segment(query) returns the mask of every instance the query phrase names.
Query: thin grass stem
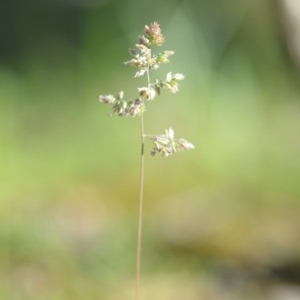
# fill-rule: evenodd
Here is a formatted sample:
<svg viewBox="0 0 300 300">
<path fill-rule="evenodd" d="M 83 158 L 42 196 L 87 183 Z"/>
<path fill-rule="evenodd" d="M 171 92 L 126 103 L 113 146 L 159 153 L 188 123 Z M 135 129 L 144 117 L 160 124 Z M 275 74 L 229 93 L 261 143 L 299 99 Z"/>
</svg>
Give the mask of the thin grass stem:
<svg viewBox="0 0 300 300">
<path fill-rule="evenodd" d="M 135 300 L 139 300 L 140 296 L 140 281 L 141 259 L 142 237 L 143 204 L 144 184 L 144 142 L 145 138 L 144 129 L 144 119 L 142 114 L 140 119 L 141 121 L 141 147 L 140 168 L 140 173 L 139 194 L 139 201 L 138 222 L 137 247 L 136 258 L 136 279 L 135 296 Z"/>
<path fill-rule="evenodd" d="M 142 113 L 140 120 L 141 149 L 140 166 L 140 172 L 139 195 L 139 200 L 138 223 L 137 243 L 136 262 L 136 281 L 135 296 L 135 300 L 139 300 L 140 298 L 140 287 L 141 269 L 142 235 L 143 212 L 144 181 L 144 146 L 146 134 L 145 135 L 144 124 L 144 116 Z M 147 76 L 147 84 L 149 88 L 151 84 L 150 81 L 149 67 L 146 72 Z"/>
</svg>

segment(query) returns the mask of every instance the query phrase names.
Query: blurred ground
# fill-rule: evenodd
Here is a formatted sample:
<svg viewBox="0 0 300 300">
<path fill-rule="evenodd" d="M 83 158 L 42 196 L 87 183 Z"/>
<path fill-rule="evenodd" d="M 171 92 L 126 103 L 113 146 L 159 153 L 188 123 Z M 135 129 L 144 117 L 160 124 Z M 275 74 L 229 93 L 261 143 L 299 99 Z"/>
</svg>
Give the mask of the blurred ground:
<svg viewBox="0 0 300 300">
<path fill-rule="evenodd" d="M 128 59 L 127 49 L 133 44 L 145 24 L 155 20 L 160 23 L 167 38 L 165 48 L 176 52 L 171 62 L 156 73 L 162 77 L 169 70 L 187 75 L 175 97 L 166 94 L 148 106 L 145 129 L 150 133 L 159 133 L 171 125 L 179 135 L 195 143 L 195 150 L 168 158 L 146 156 L 144 235 L 143 250 L 143 299 L 226 299 L 289 300 L 300 299 L 300 184 L 300 128 L 299 75 L 285 42 L 288 37 L 281 29 L 275 2 L 252 1 L 251 5 L 241 1 L 231 1 L 221 4 L 216 1 L 123 1 L 91 1 L 67 1 L 23 4 L 19 1 L 4 4 L 7 12 L 1 11 L 1 38 L 4 42 L 0 62 L 0 299 L 60 299 L 133 299 L 139 160 L 138 119 L 107 118 L 108 110 L 97 102 L 97 95 L 123 90 L 133 97 L 142 80 L 131 79 L 135 71 L 121 64 Z"/>
</svg>

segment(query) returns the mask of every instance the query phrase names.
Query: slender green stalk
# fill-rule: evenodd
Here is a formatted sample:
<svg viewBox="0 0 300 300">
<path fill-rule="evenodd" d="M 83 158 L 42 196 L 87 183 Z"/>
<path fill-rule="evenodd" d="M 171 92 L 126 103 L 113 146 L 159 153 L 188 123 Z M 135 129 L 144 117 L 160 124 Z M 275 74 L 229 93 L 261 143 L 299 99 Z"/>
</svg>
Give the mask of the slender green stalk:
<svg viewBox="0 0 300 300">
<path fill-rule="evenodd" d="M 145 135 L 144 124 L 144 115 L 142 114 L 140 118 L 141 140 L 141 147 L 140 168 L 140 172 L 139 195 L 139 201 L 138 224 L 137 241 L 136 264 L 136 283 L 135 296 L 135 300 L 137 300 L 141 297 L 139 296 L 140 292 L 140 282 L 141 260 L 142 240 L 142 236 L 143 206 L 144 184 L 144 145 L 146 134 Z M 151 84 L 150 80 L 149 67 L 146 73 L 147 75 L 147 80 L 148 86 L 149 88 Z"/>
<path fill-rule="evenodd" d="M 138 225 L 137 243 L 136 262 L 136 281 L 135 296 L 135 300 L 139 300 L 140 286 L 140 277 L 141 261 L 141 257 L 142 235 L 142 228 L 143 206 L 143 201 L 144 179 L 144 138 L 145 140 L 144 133 L 144 119 L 142 114 L 141 116 L 141 150 L 140 165 L 140 169 L 139 200 Z"/>
</svg>

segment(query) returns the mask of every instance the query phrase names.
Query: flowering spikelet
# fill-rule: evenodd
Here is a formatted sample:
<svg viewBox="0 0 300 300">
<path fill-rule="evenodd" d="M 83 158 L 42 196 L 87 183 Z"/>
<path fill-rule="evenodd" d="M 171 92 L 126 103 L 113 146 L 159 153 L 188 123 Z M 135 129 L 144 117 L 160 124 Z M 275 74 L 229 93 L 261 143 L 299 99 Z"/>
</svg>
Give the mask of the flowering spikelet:
<svg viewBox="0 0 300 300">
<path fill-rule="evenodd" d="M 151 152 L 151 155 L 154 156 L 158 153 L 162 156 L 166 157 L 176 153 L 176 152 L 193 149 L 194 145 L 186 140 L 181 138 L 179 139 L 175 139 L 173 130 L 170 126 L 170 128 L 166 129 L 164 134 L 151 137 L 152 142 L 153 140 L 154 147 Z"/>
<path fill-rule="evenodd" d="M 146 39 L 148 39 L 152 47 L 153 46 L 162 46 L 165 40 L 164 36 L 163 36 L 161 31 L 160 26 L 157 22 L 154 22 L 149 25 L 151 26 L 146 25 L 144 28 L 144 32 Z"/>
</svg>

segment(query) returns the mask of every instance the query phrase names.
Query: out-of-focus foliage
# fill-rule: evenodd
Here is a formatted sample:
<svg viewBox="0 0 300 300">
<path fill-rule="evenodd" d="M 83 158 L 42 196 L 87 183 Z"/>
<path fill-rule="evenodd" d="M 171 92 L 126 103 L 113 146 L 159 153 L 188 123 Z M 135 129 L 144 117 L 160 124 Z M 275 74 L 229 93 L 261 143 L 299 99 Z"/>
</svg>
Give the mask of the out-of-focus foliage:
<svg viewBox="0 0 300 300">
<path fill-rule="evenodd" d="M 196 150 L 168 158 L 146 158 L 145 211 L 143 257 L 143 299 L 285 299 L 289 296 L 299 297 L 300 230 L 300 131 L 298 74 L 286 46 L 287 34 L 282 28 L 276 1 L 219 1 L 215 0 L 187 1 L 119 1 L 101 0 L 27 1 L 5 1 L 0 12 L 0 259 L 0 299 L 110 299 L 131 299 L 134 285 L 134 273 L 139 155 L 138 120 L 107 117 L 108 111 L 97 102 L 97 95 L 123 89 L 134 96 L 141 79 L 132 80 L 135 70 L 121 63 L 129 59 L 128 48 L 133 44 L 144 25 L 158 20 L 166 38 L 166 47 L 175 51 L 172 70 L 183 72 L 186 76 L 178 95 L 171 97 L 163 95 L 146 113 L 146 125 L 156 134 L 171 125 L 179 136 L 183 135 L 195 144 Z M 165 74 L 168 65 L 160 71 Z"/>
</svg>

